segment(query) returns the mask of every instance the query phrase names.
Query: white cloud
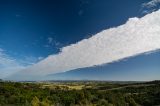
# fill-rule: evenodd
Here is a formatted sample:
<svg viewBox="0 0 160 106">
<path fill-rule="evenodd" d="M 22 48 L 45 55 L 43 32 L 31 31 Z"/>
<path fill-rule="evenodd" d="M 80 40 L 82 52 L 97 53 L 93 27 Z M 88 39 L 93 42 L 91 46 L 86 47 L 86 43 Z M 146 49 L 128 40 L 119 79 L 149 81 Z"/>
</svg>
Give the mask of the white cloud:
<svg viewBox="0 0 160 106">
<path fill-rule="evenodd" d="M 11 78 L 26 80 L 40 79 L 40 77 L 49 74 L 62 72 L 79 68 L 90 67 L 96 65 L 101 65 L 106 63 L 110 63 L 126 58 L 147 52 L 148 52 L 160 49 L 160 10 L 159 10 L 140 18 L 131 18 L 123 25 L 113 28 L 107 29 L 93 36 L 88 39 L 85 39 L 75 44 L 70 45 L 62 48 L 61 52 L 59 54 L 55 55 L 51 55 L 45 59 L 34 65 L 12 76 Z M 15 77 L 19 77 L 20 78 L 15 78 Z"/>
</svg>

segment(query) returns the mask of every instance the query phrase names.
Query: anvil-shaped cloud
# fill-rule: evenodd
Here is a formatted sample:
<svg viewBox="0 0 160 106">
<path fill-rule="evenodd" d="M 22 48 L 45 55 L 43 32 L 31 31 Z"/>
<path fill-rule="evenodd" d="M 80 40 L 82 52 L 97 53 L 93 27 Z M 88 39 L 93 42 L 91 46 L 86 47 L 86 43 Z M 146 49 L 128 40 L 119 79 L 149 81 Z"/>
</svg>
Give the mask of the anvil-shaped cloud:
<svg viewBox="0 0 160 106">
<path fill-rule="evenodd" d="M 89 67 L 97 65 L 105 64 L 110 63 L 126 58 L 140 54 L 160 49 L 160 10 L 157 11 L 149 14 L 141 18 L 131 18 L 123 25 L 113 28 L 107 29 L 95 35 L 88 39 L 85 39 L 75 44 L 70 45 L 62 48 L 61 52 L 55 55 L 51 55 L 47 57 L 47 58 L 32 66 L 26 69 L 21 71 L 10 77 L 10 78 L 14 79 L 31 80 L 35 79 L 39 79 L 43 76 L 48 74 L 55 73 L 63 72 L 79 68 Z"/>
</svg>

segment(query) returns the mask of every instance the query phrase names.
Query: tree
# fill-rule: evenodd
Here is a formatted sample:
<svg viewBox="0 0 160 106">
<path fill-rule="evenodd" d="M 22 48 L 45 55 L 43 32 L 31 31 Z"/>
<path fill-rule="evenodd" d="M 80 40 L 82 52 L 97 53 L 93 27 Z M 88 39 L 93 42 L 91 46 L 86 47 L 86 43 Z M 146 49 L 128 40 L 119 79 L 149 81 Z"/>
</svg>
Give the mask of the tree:
<svg viewBox="0 0 160 106">
<path fill-rule="evenodd" d="M 31 102 L 32 106 L 40 106 L 40 102 L 38 98 L 35 96 Z"/>
<path fill-rule="evenodd" d="M 41 102 L 41 106 L 50 106 L 50 102 L 47 98 L 45 99 Z"/>
<path fill-rule="evenodd" d="M 107 100 L 103 99 L 101 99 L 100 101 L 99 99 L 97 106 L 108 106 L 109 105 Z"/>
<path fill-rule="evenodd" d="M 129 106 L 137 106 L 137 105 L 133 98 L 129 97 L 126 97 L 126 100 L 129 104 Z"/>
</svg>

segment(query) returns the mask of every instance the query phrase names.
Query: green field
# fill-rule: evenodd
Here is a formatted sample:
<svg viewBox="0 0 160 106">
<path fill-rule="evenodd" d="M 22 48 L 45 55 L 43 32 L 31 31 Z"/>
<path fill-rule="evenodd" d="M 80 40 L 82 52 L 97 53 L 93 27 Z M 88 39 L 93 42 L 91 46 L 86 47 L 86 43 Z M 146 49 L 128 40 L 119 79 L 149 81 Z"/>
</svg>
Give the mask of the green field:
<svg viewBox="0 0 160 106">
<path fill-rule="evenodd" d="M 144 82 L 115 82 L 95 81 L 68 81 L 62 82 L 64 81 L 34 82 L 15 82 L 1 81 L 0 84 L 0 106 L 159 106 L 160 104 L 160 81 Z"/>
</svg>

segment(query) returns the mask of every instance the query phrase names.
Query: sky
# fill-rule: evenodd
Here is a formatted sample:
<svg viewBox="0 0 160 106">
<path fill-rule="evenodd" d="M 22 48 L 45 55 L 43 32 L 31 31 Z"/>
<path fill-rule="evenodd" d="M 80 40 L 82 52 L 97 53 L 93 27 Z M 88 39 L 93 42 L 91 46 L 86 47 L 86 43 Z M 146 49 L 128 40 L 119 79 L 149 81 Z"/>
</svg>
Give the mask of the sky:
<svg viewBox="0 0 160 106">
<path fill-rule="evenodd" d="M 55 73 L 64 72 L 75 69 L 89 67 L 110 63 L 114 64 L 114 62 L 122 59 L 131 57 L 139 54 L 158 50 L 160 49 L 159 45 L 160 39 L 158 30 L 160 26 L 157 22 L 157 19 L 160 20 L 159 10 L 160 0 L 123 0 L 119 1 L 115 0 L 67 0 L 69 1 L 61 0 L 39 0 L 37 3 L 37 0 L 1 0 L 0 3 L 0 69 L 1 74 L 0 78 L 5 78 L 13 75 L 11 79 L 16 77 L 21 80 L 26 77 L 34 80 L 35 76 L 39 79 L 43 75 L 53 74 Z M 158 52 L 157 54 L 149 55 L 147 56 L 153 57 L 157 56 L 159 58 Z M 152 78 L 154 80 L 154 74 Z M 114 74 L 110 76 L 114 76 Z"/>
</svg>

